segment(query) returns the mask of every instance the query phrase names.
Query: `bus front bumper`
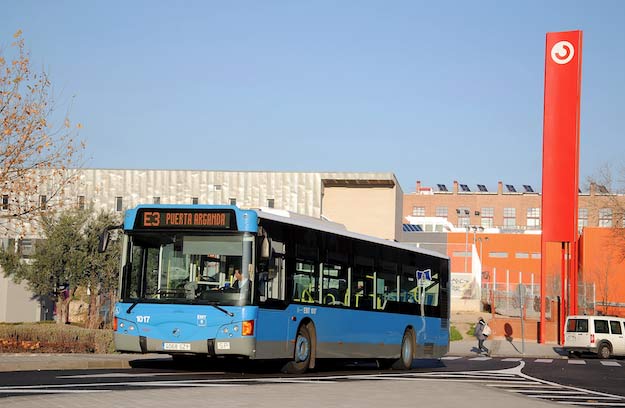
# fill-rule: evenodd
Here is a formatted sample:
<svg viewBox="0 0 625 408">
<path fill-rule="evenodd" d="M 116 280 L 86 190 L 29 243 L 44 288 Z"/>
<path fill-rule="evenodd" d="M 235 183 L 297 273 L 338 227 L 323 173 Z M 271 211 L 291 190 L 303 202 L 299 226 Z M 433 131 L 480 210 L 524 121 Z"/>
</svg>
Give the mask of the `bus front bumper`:
<svg viewBox="0 0 625 408">
<path fill-rule="evenodd" d="M 176 354 L 180 353 L 193 354 L 205 354 L 211 356 L 241 356 L 254 358 L 256 353 L 256 343 L 254 337 L 245 337 L 221 339 L 214 339 L 198 340 L 186 342 L 169 342 L 158 339 L 150 338 L 143 336 L 136 336 L 118 333 L 114 333 L 114 340 L 116 351 L 124 352 L 145 353 L 157 353 Z"/>
</svg>

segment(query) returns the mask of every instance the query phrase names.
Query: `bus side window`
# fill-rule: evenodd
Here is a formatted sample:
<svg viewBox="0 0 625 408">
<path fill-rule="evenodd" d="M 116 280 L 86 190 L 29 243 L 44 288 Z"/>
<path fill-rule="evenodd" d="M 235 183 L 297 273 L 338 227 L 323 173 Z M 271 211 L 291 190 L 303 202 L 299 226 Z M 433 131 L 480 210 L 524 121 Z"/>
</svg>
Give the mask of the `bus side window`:
<svg viewBox="0 0 625 408">
<path fill-rule="evenodd" d="M 323 264 L 323 276 L 322 287 L 323 291 L 322 295 L 324 304 L 333 305 L 344 305 L 345 295 L 347 284 L 347 268 L 340 265 Z"/>
<path fill-rule="evenodd" d="M 296 268 L 293 277 L 293 289 L 292 300 L 300 302 L 311 303 L 318 303 L 318 289 L 319 291 L 317 268 L 313 262 L 298 260 L 296 263 Z"/>
<path fill-rule="evenodd" d="M 367 256 L 355 255 L 354 258 L 354 265 L 352 273 L 351 290 L 351 299 L 350 306 L 358 309 L 371 310 L 373 309 L 373 291 L 374 259 Z M 363 252 L 369 248 L 363 248 Z"/>
<path fill-rule="evenodd" d="M 373 309 L 373 280 L 365 276 L 354 276 L 352 283 L 352 306 L 358 309 L 362 309 L 369 310 Z"/>
<path fill-rule="evenodd" d="M 285 256 L 285 244 L 273 240 L 272 245 L 272 258 L 265 262 L 259 262 L 258 294 L 260 302 L 264 302 L 268 300 L 284 300 L 285 268 L 286 263 Z"/>
</svg>

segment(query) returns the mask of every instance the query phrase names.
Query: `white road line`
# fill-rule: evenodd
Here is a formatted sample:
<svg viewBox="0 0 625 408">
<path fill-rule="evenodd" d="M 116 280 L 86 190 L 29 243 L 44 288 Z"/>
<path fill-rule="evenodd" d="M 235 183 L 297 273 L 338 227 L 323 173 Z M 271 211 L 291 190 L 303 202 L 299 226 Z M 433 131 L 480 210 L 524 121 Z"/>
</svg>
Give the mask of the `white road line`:
<svg viewBox="0 0 625 408">
<path fill-rule="evenodd" d="M 553 361 L 553 359 L 537 359 L 533 361 L 536 363 L 552 363 Z"/>
<path fill-rule="evenodd" d="M 553 395 L 565 395 L 580 396 L 580 392 L 578 391 L 573 390 L 551 389 L 544 389 L 542 390 L 536 390 L 538 391 L 532 393 L 528 390 L 526 390 L 528 397 L 530 394 L 550 396 Z M 585 395 L 584 398 L 586 397 Z"/>
<path fill-rule="evenodd" d="M 119 373 L 88 374 L 78 375 L 66 375 L 56 376 L 56 378 L 61 379 L 76 379 L 99 378 L 139 378 L 146 377 L 169 376 L 187 376 L 191 375 L 195 376 L 199 374 L 202 375 L 222 375 L 226 372 L 219 372 L 185 373 L 180 372 L 172 373 Z"/>
<path fill-rule="evenodd" d="M 572 405 L 589 406 L 595 407 L 600 406 L 617 407 L 625 407 L 625 403 L 611 402 L 598 402 L 600 401 L 594 402 L 585 402 L 565 401 L 552 401 L 562 404 Z"/>
<path fill-rule="evenodd" d="M 550 389 L 557 389 L 556 387 L 535 382 L 525 382 L 527 383 L 522 383 L 506 385 L 506 387 L 518 388 L 518 390 L 509 390 L 515 392 L 519 392 L 528 391 L 521 388 L 543 389 L 547 390 Z M 488 386 L 495 387 L 499 387 L 502 385 L 498 384 L 486 384 Z"/>
<path fill-rule="evenodd" d="M 460 359 L 463 357 L 459 356 L 445 356 L 440 359 L 442 360 L 455 360 Z"/>
<path fill-rule="evenodd" d="M 485 361 L 493 359 L 490 357 L 475 357 L 473 358 L 469 358 L 470 361 Z"/>
<path fill-rule="evenodd" d="M 568 360 L 568 364 L 575 365 L 586 365 L 586 361 L 584 360 Z"/>
<path fill-rule="evenodd" d="M 605 366 L 621 366 L 621 364 L 619 362 L 615 361 L 600 361 L 601 364 Z"/>
<path fill-rule="evenodd" d="M 103 393 L 112 391 L 110 390 L 74 390 L 58 389 L 54 390 L 50 389 L 17 389 L 13 390 L 8 388 L 5 393 L 20 394 L 24 393 L 33 394 L 37 393 L 44 394 L 49 394 L 72 393 L 77 394 L 86 393 Z"/>
<path fill-rule="evenodd" d="M 558 395 L 556 396 L 552 395 L 548 395 L 536 394 L 537 395 L 529 394 L 523 394 L 526 396 L 532 398 L 549 398 L 568 399 L 566 400 L 574 399 L 597 400 L 603 400 L 622 401 L 622 399 L 613 397 L 602 396 L 590 395 L 579 395 L 581 394 L 573 395 Z M 575 402 L 568 401 L 566 403 L 573 403 Z"/>
<path fill-rule="evenodd" d="M 506 362 L 512 362 L 521 361 L 524 359 L 520 358 L 504 358 L 506 359 L 502 359 L 501 361 Z"/>
</svg>

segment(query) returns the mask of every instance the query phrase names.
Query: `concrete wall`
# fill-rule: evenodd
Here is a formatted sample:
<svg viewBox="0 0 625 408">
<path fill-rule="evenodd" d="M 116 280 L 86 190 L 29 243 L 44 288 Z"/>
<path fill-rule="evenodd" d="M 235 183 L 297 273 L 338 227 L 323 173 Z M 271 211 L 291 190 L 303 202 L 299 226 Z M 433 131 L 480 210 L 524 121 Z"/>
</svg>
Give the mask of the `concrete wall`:
<svg viewBox="0 0 625 408">
<path fill-rule="evenodd" d="M 11 279 L 5 277 L 0 270 L 0 322 L 35 322 L 41 320 L 41 308 L 40 303 L 37 299 L 33 299 L 33 295 L 27 288 L 25 283 L 19 284 L 14 283 Z"/>
<path fill-rule="evenodd" d="M 332 185 L 326 185 L 324 188 L 322 204 L 322 214 L 325 218 L 345 225 L 348 230 L 391 240 L 396 240 L 400 238 L 401 218 L 401 202 L 397 203 L 398 191 L 402 192 L 397 184 L 382 186 L 358 186 L 348 185 L 344 186 Z"/>
</svg>

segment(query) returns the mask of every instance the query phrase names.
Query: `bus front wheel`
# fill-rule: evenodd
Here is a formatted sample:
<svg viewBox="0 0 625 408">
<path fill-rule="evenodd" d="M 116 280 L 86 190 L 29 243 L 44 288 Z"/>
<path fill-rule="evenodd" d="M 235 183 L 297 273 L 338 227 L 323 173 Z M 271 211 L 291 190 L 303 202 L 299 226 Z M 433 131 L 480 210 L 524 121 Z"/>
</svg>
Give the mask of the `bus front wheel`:
<svg viewBox="0 0 625 408">
<path fill-rule="evenodd" d="M 287 373 L 296 374 L 300 374 L 304 373 L 309 369 L 312 352 L 312 345 L 310 332 L 306 324 L 299 327 L 295 341 L 294 354 L 293 360 L 289 362 L 284 366 L 283 371 Z"/>
<path fill-rule="evenodd" d="M 406 330 L 403 337 L 401 347 L 400 354 L 400 358 L 393 363 L 392 368 L 398 370 L 407 370 L 411 368 L 413 362 L 414 350 L 414 341 L 412 331 Z"/>
</svg>

